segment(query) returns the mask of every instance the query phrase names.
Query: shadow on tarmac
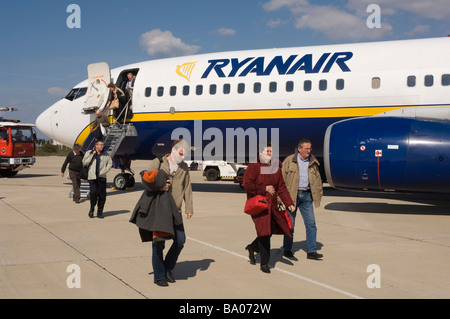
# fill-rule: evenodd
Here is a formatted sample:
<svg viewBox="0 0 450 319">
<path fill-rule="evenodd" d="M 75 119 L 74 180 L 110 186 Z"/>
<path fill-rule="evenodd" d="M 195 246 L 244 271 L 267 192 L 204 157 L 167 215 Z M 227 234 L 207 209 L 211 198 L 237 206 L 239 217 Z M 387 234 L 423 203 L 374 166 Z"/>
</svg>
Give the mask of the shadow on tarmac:
<svg viewBox="0 0 450 319">
<path fill-rule="evenodd" d="M 186 280 L 190 278 L 196 277 L 199 271 L 206 271 L 215 260 L 211 259 L 205 259 L 201 260 L 184 261 L 177 263 L 173 272 L 175 280 Z M 153 275 L 153 272 L 150 272 L 149 275 Z"/>
<path fill-rule="evenodd" d="M 373 213 L 396 214 L 425 215 L 450 215 L 450 203 L 448 194 L 434 194 L 416 193 L 418 194 L 394 193 L 360 192 L 340 190 L 329 187 L 324 187 L 324 196 L 329 196 L 345 198 L 347 197 L 358 198 L 367 198 L 366 202 L 341 202 L 329 203 L 323 207 L 328 210 L 338 211 L 352 213 Z M 373 199 L 378 199 L 401 200 L 411 203 L 401 203 L 397 204 L 393 203 L 388 203 L 374 202 Z"/>
</svg>

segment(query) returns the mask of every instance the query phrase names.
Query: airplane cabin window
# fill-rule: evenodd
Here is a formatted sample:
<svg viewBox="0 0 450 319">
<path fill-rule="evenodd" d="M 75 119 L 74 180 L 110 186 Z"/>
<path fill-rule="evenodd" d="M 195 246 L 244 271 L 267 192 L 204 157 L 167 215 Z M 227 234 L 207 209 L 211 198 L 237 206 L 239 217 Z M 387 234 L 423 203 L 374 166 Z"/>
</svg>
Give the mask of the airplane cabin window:
<svg viewBox="0 0 450 319">
<path fill-rule="evenodd" d="M 337 79 L 336 82 L 336 89 L 339 90 L 343 90 L 344 88 L 344 80 L 342 79 Z"/>
<path fill-rule="evenodd" d="M 190 90 L 190 86 L 186 85 L 187 86 L 183 86 L 183 95 L 185 96 L 189 95 Z"/>
<path fill-rule="evenodd" d="M 310 80 L 306 80 L 305 82 L 304 80 L 304 91 L 311 91 L 312 87 L 312 82 Z"/>
<path fill-rule="evenodd" d="M 424 83 L 426 87 L 430 87 L 433 86 L 434 82 L 434 78 L 433 75 L 426 75 L 424 81 Z"/>
<path fill-rule="evenodd" d="M 83 96 L 87 93 L 87 87 L 82 87 L 84 88 L 80 88 L 76 95 L 75 99 L 77 99 Z"/>
<path fill-rule="evenodd" d="M 175 96 L 176 94 L 177 88 L 176 86 L 172 86 L 171 85 L 170 90 L 169 92 L 170 96 Z"/>
<path fill-rule="evenodd" d="M 327 80 L 320 80 L 319 83 L 319 89 L 320 91 L 324 91 L 327 90 Z"/>
<path fill-rule="evenodd" d="M 269 85 L 269 90 L 272 94 L 273 93 L 277 91 L 277 82 L 270 82 Z"/>
<path fill-rule="evenodd" d="M 372 87 L 373 89 L 377 89 L 380 88 L 381 84 L 381 79 L 378 77 L 373 77 L 372 80 Z"/>
<path fill-rule="evenodd" d="M 288 92 L 292 92 L 294 88 L 294 82 L 292 81 L 287 81 L 286 84 L 286 91 Z"/>
<path fill-rule="evenodd" d="M 224 84 L 223 89 L 223 93 L 225 94 L 229 94 L 230 92 L 231 87 L 230 84 Z"/>
<path fill-rule="evenodd" d="M 447 86 L 450 85 L 450 74 L 443 74 L 442 76 L 441 83 L 443 86 Z"/>
<path fill-rule="evenodd" d="M 243 94 L 245 91 L 245 84 L 243 83 L 239 83 L 237 88 L 237 92 L 240 94 Z"/>
<path fill-rule="evenodd" d="M 198 95 L 202 95 L 203 93 L 203 85 L 197 85 L 196 88 L 196 94 Z"/>
<path fill-rule="evenodd" d="M 162 97 L 164 93 L 164 87 L 158 87 L 157 94 L 158 97 Z"/>
<path fill-rule="evenodd" d="M 211 95 L 215 95 L 217 91 L 217 85 L 213 84 L 211 84 L 210 87 L 209 92 Z"/>
<path fill-rule="evenodd" d="M 260 82 L 256 82 L 254 83 L 254 87 L 253 89 L 254 93 L 260 93 L 261 91 L 261 84 Z"/>
<path fill-rule="evenodd" d="M 150 97 L 151 95 L 151 91 L 152 91 L 151 87 L 147 87 L 145 90 L 145 97 Z"/>
<path fill-rule="evenodd" d="M 414 76 L 408 76 L 407 79 L 407 86 L 410 87 L 415 87 L 416 85 L 416 77 Z"/>
</svg>

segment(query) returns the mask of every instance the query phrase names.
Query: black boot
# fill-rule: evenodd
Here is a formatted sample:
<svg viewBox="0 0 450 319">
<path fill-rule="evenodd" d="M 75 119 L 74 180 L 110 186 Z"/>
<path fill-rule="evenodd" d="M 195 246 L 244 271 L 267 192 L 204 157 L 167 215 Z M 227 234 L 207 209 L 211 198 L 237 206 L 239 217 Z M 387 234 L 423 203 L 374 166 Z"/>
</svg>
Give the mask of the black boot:
<svg viewBox="0 0 450 319">
<path fill-rule="evenodd" d="M 99 210 L 97 213 L 97 218 L 103 219 L 104 218 L 103 213 L 103 212 Z"/>
<path fill-rule="evenodd" d="M 254 265 L 256 264 L 255 252 L 251 246 L 252 245 L 247 245 L 245 249 L 248 250 L 249 254 L 249 259 L 251 264 Z"/>
<path fill-rule="evenodd" d="M 265 273 L 271 273 L 271 272 L 267 264 L 263 265 L 262 263 L 260 266 L 261 271 Z"/>
<path fill-rule="evenodd" d="M 93 215 L 94 211 L 95 210 L 91 209 L 88 214 L 89 218 L 93 218 L 94 216 Z"/>
</svg>

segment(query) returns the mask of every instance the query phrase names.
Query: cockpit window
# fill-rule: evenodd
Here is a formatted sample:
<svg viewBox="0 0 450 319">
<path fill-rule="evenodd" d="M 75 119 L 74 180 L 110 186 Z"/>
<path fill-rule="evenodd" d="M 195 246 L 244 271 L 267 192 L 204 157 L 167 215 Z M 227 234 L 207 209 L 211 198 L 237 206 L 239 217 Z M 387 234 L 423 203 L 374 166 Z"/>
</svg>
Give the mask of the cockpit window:
<svg viewBox="0 0 450 319">
<path fill-rule="evenodd" d="M 78 91 L 76 96 L 75 99 L 77 99 L 85 95 L 87 91 L 87 87 L 83 87 L 85 88 L 80 88 L 79 91 Z"/>
<path fill-rule="evenodd" d="M 72 101 L 73 101 L 79 89 L 72 89 L 65 98 L 66 99 Z"/>
<path fill-rule="evenodd" d="M 87 87 L 82 87 L 84 88 L 75 88 L 71 90 L 65 98 L 66 99 L 70 101 L 72 101 L 81 97 L 85 95 L 87 91 Z"/>
</svg>

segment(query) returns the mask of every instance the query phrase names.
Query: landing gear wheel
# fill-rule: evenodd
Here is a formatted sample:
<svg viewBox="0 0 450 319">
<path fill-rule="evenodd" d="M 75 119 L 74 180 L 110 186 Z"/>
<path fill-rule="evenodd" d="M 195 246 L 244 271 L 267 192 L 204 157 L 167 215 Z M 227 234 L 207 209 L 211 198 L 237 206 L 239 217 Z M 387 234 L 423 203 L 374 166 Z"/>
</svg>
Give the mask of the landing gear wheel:
<svg viewBox="0 0 450 319">
<path fill-rule="evenodd" d="M 121 173 L 117 175 L 116 175 L 114 179 L 114 187 L 119 190 L 125 190 L 126 188 L 133 187 L 135 183 L 135 181 L 134 176 L 128 173 Z"/>
</svg>

